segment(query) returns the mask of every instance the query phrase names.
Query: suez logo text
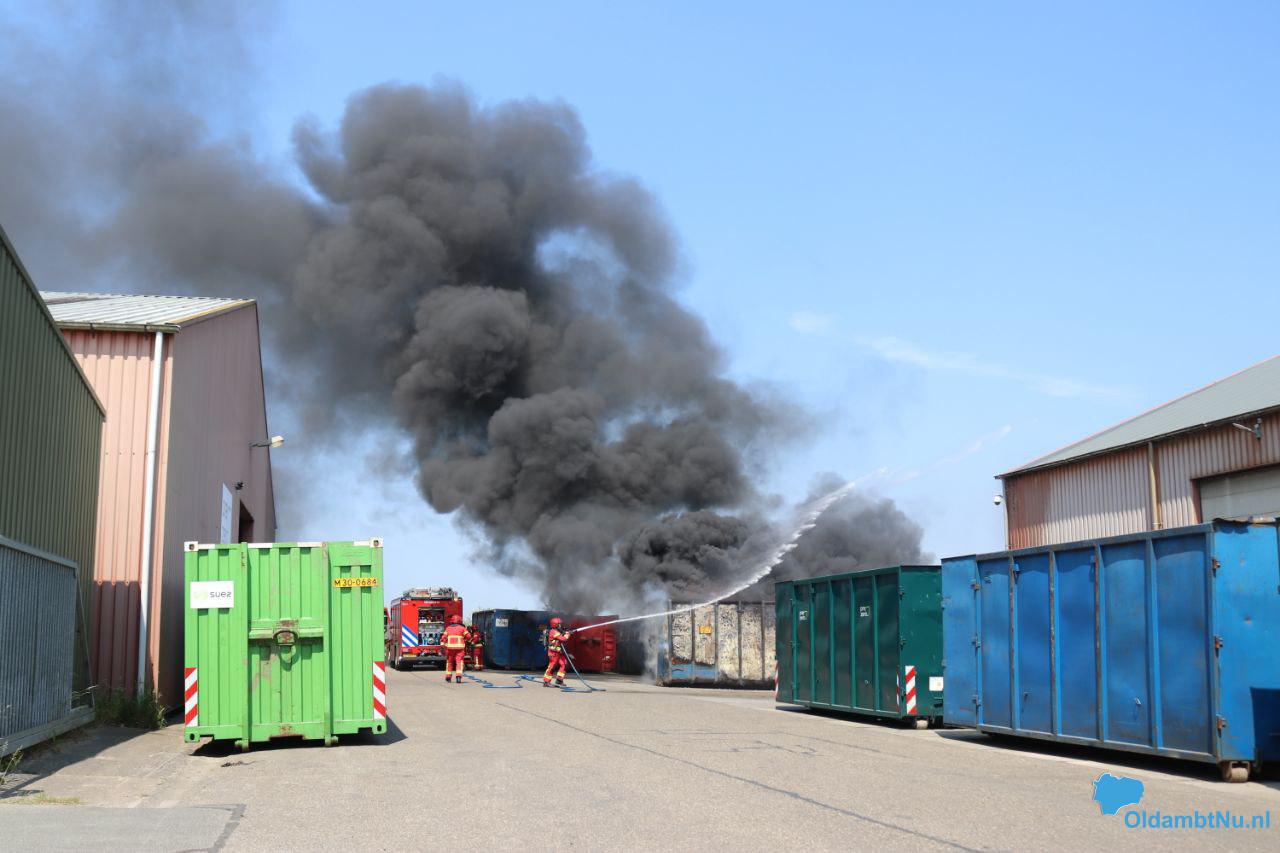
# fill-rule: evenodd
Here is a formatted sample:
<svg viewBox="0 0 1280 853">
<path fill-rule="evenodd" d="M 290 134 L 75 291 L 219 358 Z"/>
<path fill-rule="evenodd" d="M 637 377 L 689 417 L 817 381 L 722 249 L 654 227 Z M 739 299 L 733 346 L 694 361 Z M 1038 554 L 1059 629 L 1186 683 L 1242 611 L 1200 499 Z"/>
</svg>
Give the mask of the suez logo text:
<svg viewBox="0 0 1280 853">
<path fill-rule="evenodd" d="M 190 585 L 190 608 L 195 609 L 209 609 L 230 608 L 234 606 L 234 581 L 193 581 Z"/>
</svg>

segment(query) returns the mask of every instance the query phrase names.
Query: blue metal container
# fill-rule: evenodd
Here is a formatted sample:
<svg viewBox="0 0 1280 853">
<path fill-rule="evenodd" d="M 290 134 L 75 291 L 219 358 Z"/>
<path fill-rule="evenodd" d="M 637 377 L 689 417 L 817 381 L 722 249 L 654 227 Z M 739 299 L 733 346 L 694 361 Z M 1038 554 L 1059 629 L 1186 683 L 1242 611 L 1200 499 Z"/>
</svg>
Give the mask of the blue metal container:
<svg viewBox="0 0 1280 853">
<path fill-rule="evenodd" d="M 944 718 L 947 723 L 992 732 L 1218 763 L 1227 781 L 1243 781 L 1266 760 L 1280 759 L 1280 561 L 1275 523 L 1218 523 L 1016 551 L 946 559 L 942 561 L 944 622 Z"/>
<path fill-rule="evenodd" d="M 472 614 L 471 622 L 481 633 L 485 641 L 485 666 L 501 669 L 530 670 L 544 670 L 547 664 L 547 656 L 543 638 L 551 613 L 544 611 L 530 611 L 497 609 L 478 611 Z"/>
</svg>

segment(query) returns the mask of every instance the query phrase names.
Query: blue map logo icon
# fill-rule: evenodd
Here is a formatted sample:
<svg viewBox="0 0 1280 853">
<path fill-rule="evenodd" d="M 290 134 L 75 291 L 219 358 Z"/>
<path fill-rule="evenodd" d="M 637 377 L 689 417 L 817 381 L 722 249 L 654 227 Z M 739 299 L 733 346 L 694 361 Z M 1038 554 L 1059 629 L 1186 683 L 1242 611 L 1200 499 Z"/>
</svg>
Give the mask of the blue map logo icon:
<svg viewBox="0 0 1280 853">
<path fill-rule="evenodd" d="M 1093 784 L 1093 800 L 1098 803 L 1103 815 L 1114 815 L 1125 806 L 1139 804 L 1145 792 L 1145 786 L 1141 781 L 1127 777 L 1118 777 L 1104 772 Z"/>
</svg>

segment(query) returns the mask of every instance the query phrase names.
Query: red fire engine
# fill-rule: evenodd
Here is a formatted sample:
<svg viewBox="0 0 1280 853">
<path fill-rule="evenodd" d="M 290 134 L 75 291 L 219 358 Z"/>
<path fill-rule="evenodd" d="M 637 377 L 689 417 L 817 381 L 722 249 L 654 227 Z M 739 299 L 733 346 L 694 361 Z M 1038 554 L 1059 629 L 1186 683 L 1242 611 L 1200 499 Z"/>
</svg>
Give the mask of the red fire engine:
<svg viewBox="0 0 1280 853">
<path fill-rule="evenodd" d="M 389 604 L 385 640 L 385 660 L 396 669 L 410 668 L 419 663 L 443 663 L 445 658 L 441 642 L 441 634 L 453 616 L 461 617 L 463 613 L 463 600 L 451 587 L 409 589 Z"/>
</svg>

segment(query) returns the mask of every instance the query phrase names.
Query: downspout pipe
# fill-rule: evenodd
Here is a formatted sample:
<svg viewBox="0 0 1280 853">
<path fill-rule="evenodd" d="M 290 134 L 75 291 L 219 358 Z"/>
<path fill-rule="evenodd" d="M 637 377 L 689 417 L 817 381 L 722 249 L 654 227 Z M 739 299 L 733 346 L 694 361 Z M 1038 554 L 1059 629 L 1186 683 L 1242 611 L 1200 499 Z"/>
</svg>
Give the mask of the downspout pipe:
<svg viewBox="0 0 1280 853">
<path fill-rule="evenodd" d="M 1160 530 L 1164 528 L 1160 503 L 1159 481 L 1156 458 L 1156 451 L 1154 442 L 1150 440 L 1147 444 L 1148 475 L 1149 485 L 1149 498 L 1151 509 L 1151 520 L 1152 530 Z"/>
<path fill-rule="evenodd" d="M 140 572 L 140 595 L 136 691 L 140 698 L 145 692 L 147 655 L 149 644 L 150 607 L 152 574 L 158 434 L 161 385 L 163 364 L 164 332 L 157 331 L 154 336 L 151 383 L 148 410 L 142 542 Z"/>
</svg>

